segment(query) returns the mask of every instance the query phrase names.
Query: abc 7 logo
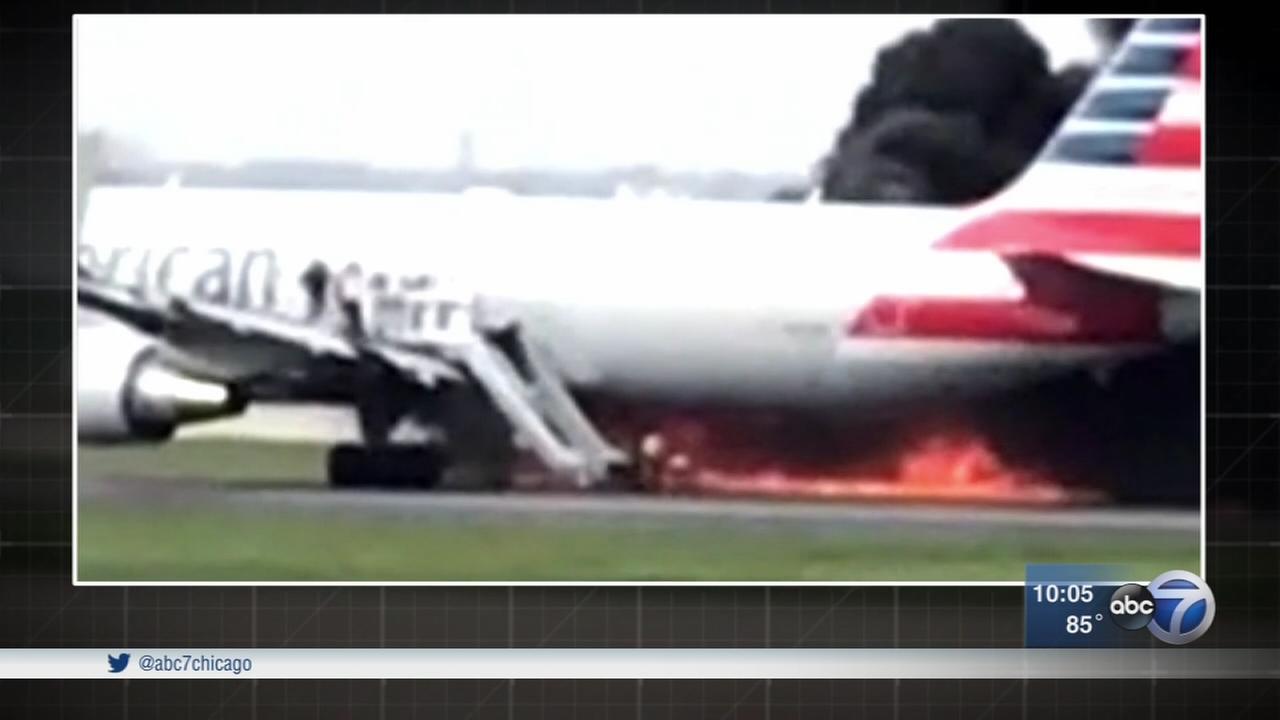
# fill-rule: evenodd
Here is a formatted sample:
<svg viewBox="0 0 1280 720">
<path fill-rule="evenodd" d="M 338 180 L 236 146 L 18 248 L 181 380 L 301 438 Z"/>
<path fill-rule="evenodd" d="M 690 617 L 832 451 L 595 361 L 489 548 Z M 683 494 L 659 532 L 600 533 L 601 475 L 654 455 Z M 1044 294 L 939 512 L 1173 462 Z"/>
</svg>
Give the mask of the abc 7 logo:
<svg viewBox="0 0 1280 720">
<path fill-rule="evenodd" d="M 1139 630 L 1145 627 L 1158 639 L 1169 644 L 1180 645 L 1190 643 L 1204 634 L 1212 623 L 1215 607 L 1215 602 L 1212 593 L 1202 579 L 1184 571 L 1170 571 L 1159 576 L 1148 585 L 1130 584 L 1122 586 L 1113 593 L 1108 608 L 1112 620 L 1120 627 L 1127 630 Z"/>
</svg>

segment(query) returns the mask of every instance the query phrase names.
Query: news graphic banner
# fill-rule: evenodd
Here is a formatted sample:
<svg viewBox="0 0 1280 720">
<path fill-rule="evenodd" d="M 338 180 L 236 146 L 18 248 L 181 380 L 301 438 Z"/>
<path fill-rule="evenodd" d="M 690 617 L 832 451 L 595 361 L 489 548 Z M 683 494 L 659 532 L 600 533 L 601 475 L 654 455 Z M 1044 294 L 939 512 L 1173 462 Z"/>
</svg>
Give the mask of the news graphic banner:
<svg viewBox="0 0 1280 720">
<path fill-rule="evenodd" d="M 1146 583 L 1134 582 L 1116 565 L 1028 565 L 1026 574 L 1025 595 L 1025 647 L 1030 648 L 1128 648 L 1149 646 L 1152 638 L 1169 645 L 1185 645 L 1198 639 L 1212 626 L 1216 601 L 1207 583 L 1197 575 L 1184 570 L 1170 570 Z"/>
<path fill-rule="evenodd" d="M 1117 565 L 1031 565 L 1026 570 L 1025 648 L 862 648 L 660 648 L 630 649 L 526 648 L 344 649 L 312 648 L 252 648 L 192 649 L 160 648 L 0 650 L 0 678 L 123 678 L 388 679 L 802 679 L 905 679 L 1158 678 L 1253 677 L 1280 678 L 1280 649 L 1187 648 L 1211 627 L 1216 605 L 1205 580 L 1187 571 L 1169 570 L 1147 583 L 1131 581 Z"/>
<path fill-rule="evenodd" d="M 576 679 L 1040 679 L 1073 679 L 1249 677 L 1280 678 L 1280 650 L 1166 647 L 1157 649 L 1022 649 L 1016 648 L 876 649 L 778 648 L 656 649 L 557 648 L 425 649 L 374 648 L 356 649 L 296 648 L 0 649 L 0 678 L 41 679 L 480 679 L 517 680 Z"/>
</svg>

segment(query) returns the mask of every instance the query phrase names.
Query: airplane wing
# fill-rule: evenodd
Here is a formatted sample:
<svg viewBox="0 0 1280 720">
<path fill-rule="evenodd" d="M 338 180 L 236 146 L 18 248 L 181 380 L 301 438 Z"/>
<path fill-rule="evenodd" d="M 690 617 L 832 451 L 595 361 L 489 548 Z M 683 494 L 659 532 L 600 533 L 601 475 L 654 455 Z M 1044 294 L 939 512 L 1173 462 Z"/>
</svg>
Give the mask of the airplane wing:
<svg viewBox="0 0 1280 720">
<path fill-rule="evenodd" d="M 106 286 L 91 278 L 82 276 L 78 295 L 82 303 L 162 338 L 167 349 L 182 357 L 182 370 L 201 379 L 249 385 L 261 396 L 299 397 L 298 388 L 314 387 L 312 379 L 325 376 L 327 370 L 375 361 L 392 368 L 417 385 L 429 388 L 445 383 L 474 383 L 481 387 L 518 435 L 552 468 L 569 476 L 601 478 L 626 456 L 601 436 L 576 406 L 554 364 L 543 357 L 540 346 L 508 328 L 508 340 L 519 347 L 514 353 L 495 338 L 477 329 L 468 304 L 457 305 L 446 328 L 420 322 L 379 324 L 376 336 L 356 342 L 331 324 L 310 322 L 188 298 L 168 298 L 163 302 Z M 264 387 L 294 388 L 294 394 L 264 391 Z M 521 357 L 528 366 L 521 370 L 512 356 Z"/>
<path fill-rule="evenodd" d="M 238 343 L 257 342 L 289 349 L 309 357 L 327 357 L 343 360 L 356 360 L 360 353 L 349 341 L 327 328 L 185 298 L 176 298 L 171 301 L 170 333 L 183 333 L 200 332 L 233 335 Z"/>
<path fill-rule="evenodd" d="M 183 351 L 206 374 L 229 382 L 285 375 L 305 375 L 309 369 L 319 364 L 352 365 L 362 359 L 377 359 L 413 378 L 418 383 L 431 388 L 441 381 L 463 382 L 464 374 L 447 356 L 444 348 L 416 347 L 409 351 L 388 343 L 355 344 L 334 327 L 186 298 L 173 298 L 161 303 L 129 291 L 104 284 L 82 273 L 78 285 L 78 302 L 154 336 L 161 336 L 172 346 Z"/>
<path fill-rule="evenodd" d="M 377 359 L 409 376 L 422 386 L 432 387 L 443 381 L 462 382 L 466 376 L 446 355 L 446 348 L 416 347 L 411 350 L 400 348 L 391 343 L 375 342 L 356 344 L 332 327 L 237 309 L 191 299 L 176 299 L 171 303 L 175 317 L 168 330 L 168 335 L 179 347 L 200 347 L 202 355 L 211 355 L 224 367 L 238 367 L 242 373 L 251 374 L 258 368 L 288 367 L 301 368 L 317 360 L 354 363 L 364 358 Z M 233 352 L 235 358 L 215 357 Z"/>
<path fill-rule="evenodd" d="M 162 331 L 165 323 L 166 315 L 162 308 L 156 306 L 137 294 L 99 282 L 83 269 L 79 271 L 77 290 L 77 302 L 84 306 L 101 312 L 147 334 L 153 335 Z"/>
</svg>

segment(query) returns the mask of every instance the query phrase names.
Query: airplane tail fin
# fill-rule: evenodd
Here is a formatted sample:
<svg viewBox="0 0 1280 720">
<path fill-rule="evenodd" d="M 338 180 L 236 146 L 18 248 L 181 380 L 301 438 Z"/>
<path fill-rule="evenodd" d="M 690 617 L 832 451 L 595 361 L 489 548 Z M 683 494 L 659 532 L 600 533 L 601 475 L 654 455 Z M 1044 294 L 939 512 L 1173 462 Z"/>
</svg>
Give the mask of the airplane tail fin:
<svg viewBox="0 0 1280 720">
<path fill-rule="evenodd" d="M 1004 255 L 1043 254 L 1137 279 L 1182 287 L 1199 283 L 1199 270 L 1188 267 L 1188 260 L 1198 266 L 1201 252 L 1203 95 L 1201 87 L 1201 21 L 1197 18 L 1150 18 L 1137 21 L 1096 75 L 1032 164 L 1002 193 L 975 208 L 975 218 L 940 240 L 938 248 L 994 251 Z"/>
<path fill-rule="evenodd" d="M 1201 31 L 1199 18 L 1154 18 L 1137 21 L 1083 93 L 1042 152 L 1039 161 L 1112 166 L 1195 168 L 1200 167 L 1202 118 L 1201 85 Z"/>
</svg>

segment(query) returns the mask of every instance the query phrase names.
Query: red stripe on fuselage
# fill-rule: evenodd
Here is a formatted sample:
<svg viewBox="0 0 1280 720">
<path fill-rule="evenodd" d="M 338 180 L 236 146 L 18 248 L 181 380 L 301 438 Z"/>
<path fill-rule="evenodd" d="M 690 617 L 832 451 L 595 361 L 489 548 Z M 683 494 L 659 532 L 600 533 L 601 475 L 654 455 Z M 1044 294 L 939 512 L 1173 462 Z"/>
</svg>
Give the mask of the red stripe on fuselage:
<svg viewBox="0 0 1280 720">
<path fill-rule="evenodd" d="M 1148 255 L 1191 258 L 1200 256 L 1201 236 L 1199 215 L 1078 211 L 1004 210 L 966 224 L 942 239 L 935 247 L 943 249 L 983 250 L 1007 254 L 1047 253 L 1060 255 L 1072 253 Z"/>
<path fill-rule="evenodd" d="M 1149 343 L 1159 340 L 1159 319 L 1157 306 L 1145 297 L 1138 303 L 1102 308 L 1053 308 L 1026 301 L 1004 300 L 881 297 L 873 300 L 865 310 L 857 315 L 846 331 L 850 336 L 862 338 L 1008 342 L 1085 344 L 1096 343 Z"/>
</svg>

